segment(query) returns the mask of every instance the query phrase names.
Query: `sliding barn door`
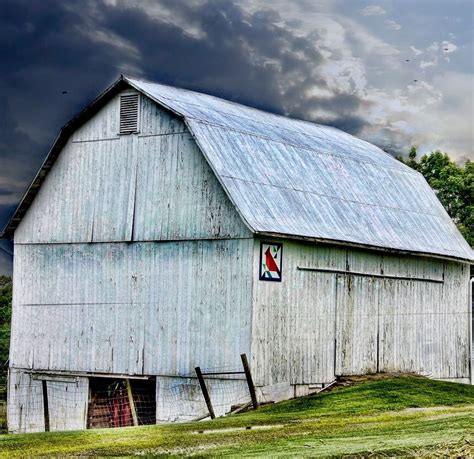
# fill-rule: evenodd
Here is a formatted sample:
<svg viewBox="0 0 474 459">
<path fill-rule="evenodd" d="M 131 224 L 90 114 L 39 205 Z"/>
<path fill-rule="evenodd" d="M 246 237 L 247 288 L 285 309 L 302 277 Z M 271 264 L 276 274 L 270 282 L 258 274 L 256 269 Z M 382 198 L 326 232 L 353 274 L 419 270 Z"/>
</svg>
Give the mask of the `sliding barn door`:
<svg viewBox="0 0 474 459">
<path fill-rule="evenodd" d="M 335 375 L 342 375 L 372 373 L 378 371 L 378 329 L 379 287 L 378 281 L 371 277 L 337 274 L 336 307 L 336 340 Z"/>
</svg>

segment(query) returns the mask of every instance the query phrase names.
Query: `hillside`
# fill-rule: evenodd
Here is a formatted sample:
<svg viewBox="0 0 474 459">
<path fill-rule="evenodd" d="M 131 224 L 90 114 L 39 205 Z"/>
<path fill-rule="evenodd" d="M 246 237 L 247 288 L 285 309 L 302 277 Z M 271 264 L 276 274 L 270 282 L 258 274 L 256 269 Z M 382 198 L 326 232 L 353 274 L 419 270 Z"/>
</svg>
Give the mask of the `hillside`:
<svg viewBox="0 0 474 459">
<path fill-rule="evenodd" d="M 0 436 L 0 457 L 11 457 L 69 455 L 164 455 L 181 456 L 185 455 L 284 456 L 338 457 L 345 455 L 412 455 L 429 457 L 451 455 L 465 457 L 474 456 L 474 386 L 435 381 L 415 376 L 401 376 L 360 381 L 351 380 L 331 391 L 269 406 L 242 414 L 206 422 L 78 432 L 39 434 L 7 435 Z"/>
</svg>

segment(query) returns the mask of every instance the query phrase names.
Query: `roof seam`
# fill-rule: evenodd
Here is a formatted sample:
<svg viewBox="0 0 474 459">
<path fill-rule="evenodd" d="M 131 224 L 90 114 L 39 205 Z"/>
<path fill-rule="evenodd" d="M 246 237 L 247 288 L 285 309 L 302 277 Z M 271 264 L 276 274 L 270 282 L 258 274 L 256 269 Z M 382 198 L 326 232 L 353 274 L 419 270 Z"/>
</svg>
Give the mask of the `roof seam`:
<svg viewBox="0 0 474 459">
<path fill-rule="evenodd" d="M 312 194 L 324 197 L 335 199 L 346 202 L 358 204 L 366 206 L 385 208 L 389 209 L 396 210 L 435 217 L 439 218 L 443 218 L 441 214 L 433 214 L 424 212 L 389 206 L 367 203 L 359 201 L 346 199 L 331 195 L 316 192 L 308 190 L 304 190 L 295 188 L 291 188 L 279 185 L 265 183 L 261 182 L 257 182 L 250 180 L 223 174 L 220 176 L 236 180 L 266 186 L 289 190 L 304 193 Z"/>
<path fill-rule="evenodd" d="M 187 115 L 182 115 L 186 118 L 200 124 L 224 129 L 255 137 L 261 138 L 272 142 L 279 143 L 283 145 L 296 147 L 319 154 L 343 159 L 349 161 L 368 164 L 372 165 L 380 169 L 380 164 L 371 161 L 358 159 L 347 156 L 343 156 L 332 153 L 316 150 L 294 142 L 286 142 L 269 137 L 263 135 L 237 129 L 220 124 L 208 122 L 198 118 Z M 383 165 L 383 167 L 389 169 L 412 176 L 417 176 L 416 171 L 406 170 L 388 165 Z"/>
</svg>

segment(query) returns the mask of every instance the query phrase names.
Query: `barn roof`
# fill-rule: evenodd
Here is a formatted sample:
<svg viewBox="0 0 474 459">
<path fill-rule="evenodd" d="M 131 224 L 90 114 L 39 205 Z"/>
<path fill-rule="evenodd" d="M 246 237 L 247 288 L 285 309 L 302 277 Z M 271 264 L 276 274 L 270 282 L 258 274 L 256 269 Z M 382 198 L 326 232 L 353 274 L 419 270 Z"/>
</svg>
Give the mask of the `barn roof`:
<svg viewBox="0 0 474 459">
<path fill-rule="evenodd" d="M 254 233 L 328 241 L 413 253 L 419 253 L 465 260 L 474 260 L 473 252 L 452 221 L 421 174 L 404 165 L 375 146 L 336 129 L 269 113 L 203 94 L 141 80 L 121 77 L 115 84 L 63 129 L 67 132 L 59 137 L 56 143 L 64 144 L 66 136 L 108 100 L 116 90 L 128 84 L 183 118 L 211 167 L 246 224 Z M 4 232 L 11 235 L 25 211 L 21 204 Z M 52 161 L 46 160 L 39 174 L 44 176 L 59 152 L 53 147 L 49 156 L 53 155 Z M 23 201 L 27 208 L 42 180 L 36 187 L 28 191 Z"/>
</svg>

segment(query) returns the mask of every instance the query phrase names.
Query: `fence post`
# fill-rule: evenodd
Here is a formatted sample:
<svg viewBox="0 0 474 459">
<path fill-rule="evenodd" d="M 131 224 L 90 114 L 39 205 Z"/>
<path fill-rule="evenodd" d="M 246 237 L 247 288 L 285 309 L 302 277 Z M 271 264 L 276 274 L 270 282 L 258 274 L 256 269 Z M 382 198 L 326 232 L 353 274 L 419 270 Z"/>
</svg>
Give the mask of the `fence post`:
<svg viewBox="0 0 474 459">
<path fill-rule="evenodd" d="M 251 373 L 246 354 L 244 353 L 245 354 L 241 354 L 241 358 L 246 378 L 251 398 L 253 407 L 255 409 L 259 408 L 258 407 L 258 403 L 255 388 L 252 377 Z"/>
<path fill-rule="evenodd" d="M 42 382 L 42 394 L 43 398 L 44 416 L 44 420 L 45 432 L 49 432 L 50 430 L 49 408 L 48 399 L 47 385 L 47 381 L 43 379 Z"/>
<path fill-rule="evenodd" d="M 132 392 L 131 385 L 129 379 L 124 380 L 127 392 L 127 395 L 131 411 L 133 424 L 134 426 L 138 426 L 138 421 L 137 414 Z"/>
<path fill-rule="evenodd" d="M 203 377 L 200 367 L 195 367 L 195 371 L 206 403 L 210 417 L 213 419 L 215 418 L 215 414 L 212 405 L 210 397 Z"/>
</svg>

